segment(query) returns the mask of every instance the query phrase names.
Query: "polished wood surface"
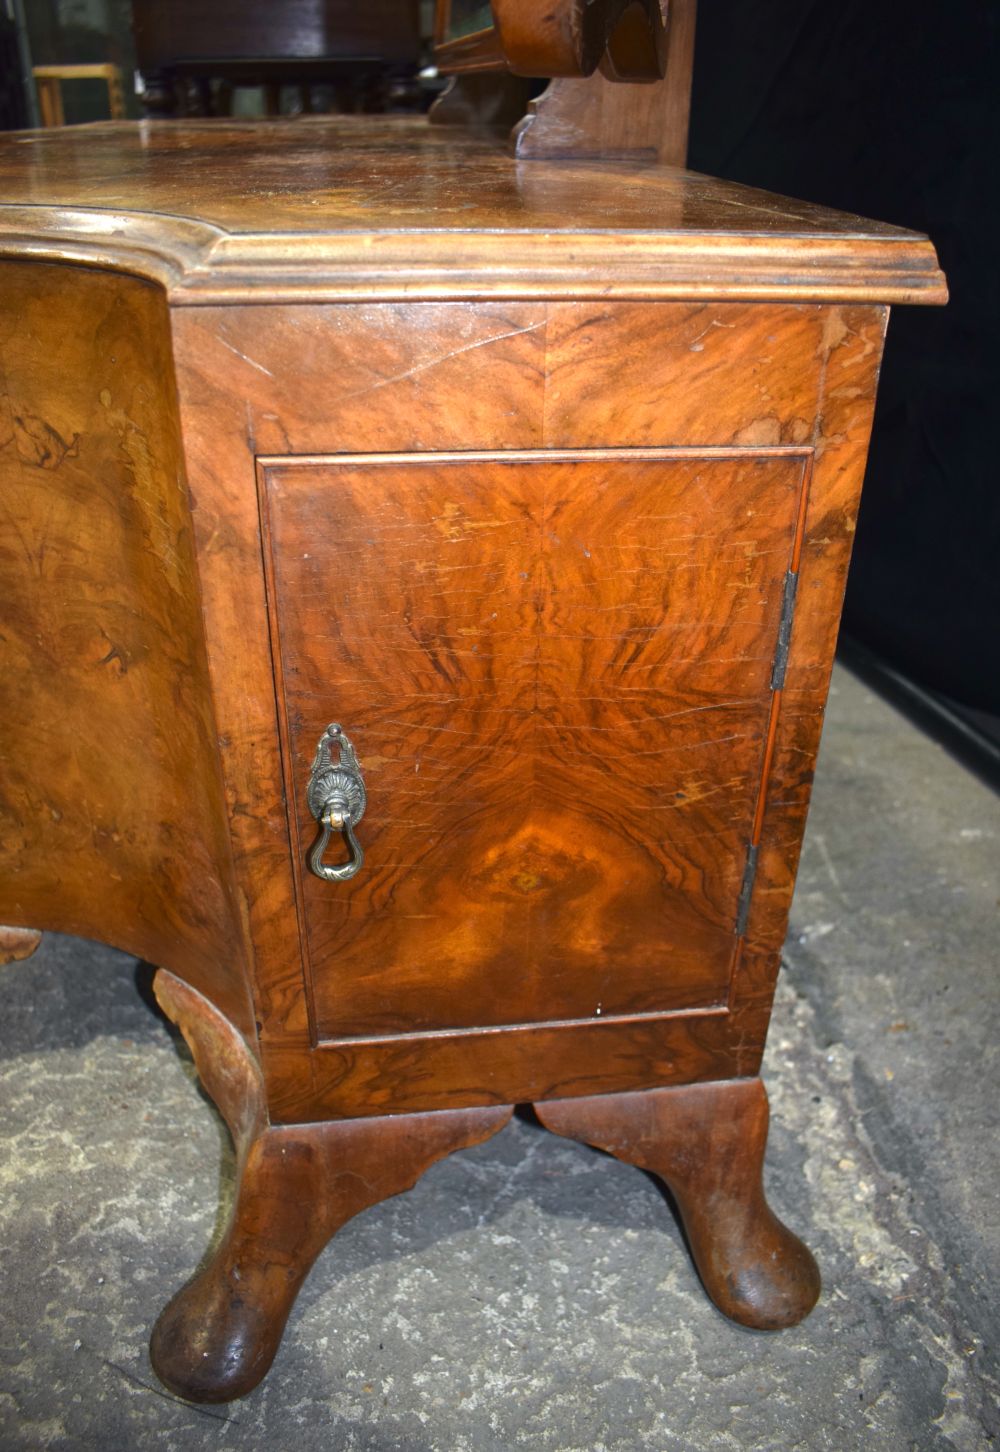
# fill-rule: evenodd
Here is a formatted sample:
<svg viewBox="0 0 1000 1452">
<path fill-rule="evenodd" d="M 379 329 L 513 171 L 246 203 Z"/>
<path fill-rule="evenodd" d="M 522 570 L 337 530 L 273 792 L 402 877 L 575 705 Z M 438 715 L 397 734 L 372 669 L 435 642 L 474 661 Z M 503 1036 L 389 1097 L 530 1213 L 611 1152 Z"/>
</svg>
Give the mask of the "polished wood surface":
<svg viewBox="0 0 1000 1452">
<path fill-rule="evenodd" d="M 410 119 L 342 117 L 253 123 L 121 123 L 0 137 L 0 254 L 46 256 L 134 270 L 165 284 L 173 304 L 431 298 L 743 298 L 811 301 L 940 302 L 947 296 L 932 246 L 914 233 L 666 167 L 606 161 L 516 162 L 495 141 Z"/>
<path fill-rule="evenodd" d="M 668 1186 L 680 1211 L 690 1250 L 706 1290 L 722 1314 L 755 1330 L 776 1330 L 796 1324 L 814 1307 L 820 1291 L 819 1273 L 810 1251 L 772 1214 L 764 1194 L 762 1172 L 770 1112 L 764 1086 L 758 1078 L 535 1105 L 540 1121 L 554 1132 L 584 1141 L 656 1175 Z"/>
<path fill-rule="evenodd" d="M 151 1339 L 151 1361 L 164 1385 L 192 1401 L 221 1402 L 247 1394 L 266 1373 L 277 1350 L 295 1298 L 316 1257 L 340 1227 L 364 1209 L 410 1188 L 431 1165 L 450 1153 L 488 1139 L 509 1121 L 510 1107 L 300 1127 L 276 1128 L 268 1126 L 265 1091 L 257 1062 L 230 1024 L 208 1001 L 172 975 L 161 971 L 154 980 L 157 997 L 166 1014 L 180 1027 L 192 1051 L 203 1084 L 227 1121 L 237 1152 L 238 1190 L 224 1237 L 203 1266 L 162 1312 Z"/>
<path fill-rule="evenodd" d="M 137 278 L 30 262 L 0 263 L 0 477 L 2 481 L 0 714 L 5 722 L 0 797 L 0 922 L 99 938 L 152 961 L 165 961 L 206 991 L 243 1030 L 252 1027 L 245 947 L 231 863 L 201 622 L 199 593 L 174 394 L 167 308 L 160 289 Z"/>
<path fill-rule="evenodd" d="M 744 304 L 458 304 L 193 309 L 179 311 L 174 336 L 190 480 L 199 508 L 195 511 L 233 834 L 255 942 L 257 1002 L 273 1115 L 288 1121 L 643 1088 L 757 1072 L 793 881 L 858 500 L 884 325 L 885 310 Z M 260 458 L 264 469 L 315 470 L 315 455 L 382 455 L 382 465 L 370 464 L 371 509 L 378 508 L 374 469 L 390 466 L 385 454 L 430 451 L 407 475 L 414 499 L 435 452 L 642 449 L 728 450 L 751 467 L 761 451 L 811 451 L 813 461 L 797 550 L 799 584 L 788 673 L 781 693 L 765 690 L 769 787 L 758 796 L 744 846 L 758 845 L 757 888 L 751 900 L 746 935 L 737 947 L 733 912 L 731 991 L 721 1009 L 677 1011 L 649 1019 L 513 1027 L 501 1035 L 480 1025 L 464 1040 L 449 1032 L 357 1039 L 317 1049 L 297 920 L 295 874 L 282 801 L 302 811 L 304 769 L 326 721 L 343 717 L 333 695 L 322 696 L 290 775 L 277 744 L 272 630 L 282 626 L 261 576 L 259 503 L 250 483 Z M 676 552 L 696 549 L 694 534 L 718 538 L 720 508 L 740 531 L 753 524 L 732 497 L 692 492 L 677 512 L 697 524 L 663 520 L 662 538 L 635 542 Z M 354 588 L 342 570 L 313 581 L 313 611 Z M 385 593 L 392 583 L 375 581 L 388 622 L 396 622 L 419 580 L 402 576 L 390 610 Z M 443 650 L 442 666 L 461 681 L 472 651 L 456 636 Z M 368 680 L 364 651 L 329 630 L 329 659 L 350 653 Z M 337 998 L 336 960 L 323 958 L 320 993 Z M 731 663 L 767 686 L 767 656 Z M 750 560 L 751 571 L 780 572 L 791 560 Z M 336 508 L 331 504 L 322 535 L 334 548 Z M 302 689 L 323 692 L 322 660 Z M 377 794 L 363 830 L 380 829 Z M 594 505 L 614 520 L 614 496 Z M 544 622 L 557 618 L 541 589 Z M 448 521 L 432 531 L 441 551 Z M 350 571 L 367 569 L 358 549 Z M 365 974 L 390 972 L 372 960 Z"/>
<path fill-rule="evenodd" d="M 219 1402 L 243 1396 L 257 1385 L 270 1367 L 301 1285 L 320 1251 L 347 1220 L 382 1200 L 407 1190 L 436 1160 L 496 1135 L 512 1117 L 510 1106 L 304 1126 L 272 1127 L 267 1122 L 265 1089 L 256 1060 L 222 1014 L 174 975 L 161 971 L 155 979 L 156 998 L 190 1045 L 204 1087 L 226 1119 L 237 1151 L 238 1191 L 224 1236 L 200 1270 L 165 1308 L 154 1329 L 150 1359 L 167 1387 L 192 1401 Z M 773 1330 L 796 1323 L 811 1309 L 819 1293 L 819 1276 L 811 1253 L 769 1210 L 761 1179 L 768 1124 L 768 1100 L 760 1080 L 750 1079 L 647 1092 L 535 1103 L 540 1122 L 556 1133 L 584 1140 L 663 1179 L 680 1209 L 693 1258 L 707 1291 L 723 1314 L 754 1329 Z"/>
<path fill-rule="evenodd" d="M 889 301 L 942 301 L 945 286 L 926 238 L 651 164 L 517 161 L 488 140 L 411 123 L 108 126 L 0 139 L 0 290 L 4 737 L 0 922 L 97 935 L 163 966 L 162 999 L 183 1025 L 241 1149 L 241 1190 L 222 1246 L 161 1319 L 153 1352 L 162 1377 L 185 1395 L 209 1399 L 245 1391 L 266 1369 L 298 1286 L 326 1239 L 349 1215 L 408 1184 L 439 1155 L 496 1131 L 516 1101 L 534 1101 L 549 1124 L 650 1168 L 674 1187 L 706 1285 L 726 1313 L 753 1325 L 790 1324 L 817 1290 L 811 1259 L 767 1211 L 759 1185 L 767 1116 L 758 1074 L 801 842 L 867 448 Z M 369 790 L 363 874 L 344 884 L 307 876 L 306 772 L 320 732 L 335 719 L 355 738 Z"/>
<path fill-rule="evenodd" d="M 783 453 L 697 452 L 378 456 L 260 463 L 275 651 L 284 710 L 287 801 L 295 804 L 293 861 L 302 865 L 317 830 L 303 792 L 317 741 L 330 718 L 342 721 L 361 757 L 369 810 L 360 828 L 369 864 L 356 880 L 335 890 L 300 867 L 297 883 L 317 1036 L 336 1039 L 556 1021 L 616 1020 L 726 1004 L 735 949 L 739 897 L 764 771 L 773 667 L 786 573 L 792 566 L 811 456 L 795 448 Z M 735 501 L 743 527 L 732 537 Z"/>
</svg>

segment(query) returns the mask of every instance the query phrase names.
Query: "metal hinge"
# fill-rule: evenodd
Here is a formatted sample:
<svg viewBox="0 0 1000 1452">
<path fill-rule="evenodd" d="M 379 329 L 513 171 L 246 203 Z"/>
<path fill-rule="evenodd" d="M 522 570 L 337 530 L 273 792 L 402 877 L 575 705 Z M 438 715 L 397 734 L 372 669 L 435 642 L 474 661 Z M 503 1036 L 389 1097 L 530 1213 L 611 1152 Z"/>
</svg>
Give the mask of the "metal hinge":
<svg viewBox="0 0 1000 1452">
<path fill-rule="evenodd" d="M 772 670 L 770 688 L 774 691 L 782 689 L 786 673 L 798 582 L 798 572 L 788 571 L 785 576 L 776 648 Z"/>
<path fill-rule="evenodd" d="M 747 859 L 738 901 L 736 921 L 736 937 L 742 937 L 745 933 L 754 885 L 757 868 L 759 845 L 751 845 L 748 849 Z"/>
</svg>

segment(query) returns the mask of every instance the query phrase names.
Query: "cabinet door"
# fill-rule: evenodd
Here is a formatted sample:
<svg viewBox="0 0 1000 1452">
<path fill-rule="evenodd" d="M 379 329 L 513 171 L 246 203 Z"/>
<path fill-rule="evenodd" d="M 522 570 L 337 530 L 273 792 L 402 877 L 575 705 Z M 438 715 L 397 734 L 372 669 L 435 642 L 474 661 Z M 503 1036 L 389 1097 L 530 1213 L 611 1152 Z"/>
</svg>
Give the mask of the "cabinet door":
<svg viewBox="0 0 1000 1452">
<path fill-rule="evenodd" d="M 259 474 L 292 849 L 296 864 L 305 976 L 317 1041 L 642 1017 L 727 1004 L 740 901 L 766 760 L 775 652 L 807 479 L 807 450 L 709 449 L 262 459 Z M 305 800 L 310 766 L 320 736 L 331 721 L 340 722 L 357 750 L 367 789 L 367 813 L 357 830 L 367 860 L 350 882 L 321 882 L 305 864 L 318 830 Z"/>
</svg>

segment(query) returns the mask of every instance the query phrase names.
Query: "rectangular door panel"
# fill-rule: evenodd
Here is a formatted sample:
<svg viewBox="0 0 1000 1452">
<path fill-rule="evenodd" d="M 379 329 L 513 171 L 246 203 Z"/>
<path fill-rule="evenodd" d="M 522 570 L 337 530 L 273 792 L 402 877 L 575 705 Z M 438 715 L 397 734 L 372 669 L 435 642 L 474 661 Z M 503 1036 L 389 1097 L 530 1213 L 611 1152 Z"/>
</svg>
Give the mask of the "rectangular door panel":
<svg viewBox="0 0 1000 1452">
<path fill-rule="evenodd" d="M 260 460 L 260 492 L 289 809 L 308 991 L 318 1041 L 669 1013 L 727 1002 L 738 905 L 763 772 L 782 599 L 803 501 L 809 451 L 745 449 L 285 458 Z M 318 831 L 305 799 L 310 766 L 320 736 L 330 721 L 340 722 L 357 750 L 367 789 L 368 809 L 357 830 L 367 858 L 358 876 L 340 884 L 318 880 L 304 862 Z"/>
</svg>

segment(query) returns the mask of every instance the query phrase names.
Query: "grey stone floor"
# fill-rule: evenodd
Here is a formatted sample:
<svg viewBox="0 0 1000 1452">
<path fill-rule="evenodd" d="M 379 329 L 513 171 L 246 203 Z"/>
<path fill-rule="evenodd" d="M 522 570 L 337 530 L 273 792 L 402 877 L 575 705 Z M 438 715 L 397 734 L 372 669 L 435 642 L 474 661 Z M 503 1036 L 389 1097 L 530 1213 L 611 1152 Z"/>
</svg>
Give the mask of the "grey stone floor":
<svg viewBox="0 0 1000 1452">
<path fill-rule="evenodd" d="M 323 1256 L 304 1291 L 269 1380 L 247 1399 L 228 1407 L 192 1408 L 161 1389 L 149 1369 L 145 1340 L 159 1308 L 197 1263 L 211 1239 L 232 1166 L 224 1130 L 197 1089 L 187 1057 L 142 995 L 149 978 L 126 956 L 79 941 L 49 937 L 33 961 L 0 970 L 0 1256 L 0 1446 L 6 1448 L 357 1449 L 441 1452 L 525 1448 L 576 1452 L 794 1449 L 985 1449 L 997 1438 L 998 1096 L 997 902 L 1000 889 L 1000 802 L 848 674 L 837 674 L 765 1072 L 774 1111 L 767 1181 L 774 1206 L 816 1250 L 826 1282 L 821 1305 L 801 1327 L 775 1335 L 750 1334 L 726 1323 L 703 1298 L 665 1200 L 649 1177 L 519 1120 L 494 1141 L 435 1166 L 413 1192 L 352 1221 Z"/>
</svg>

